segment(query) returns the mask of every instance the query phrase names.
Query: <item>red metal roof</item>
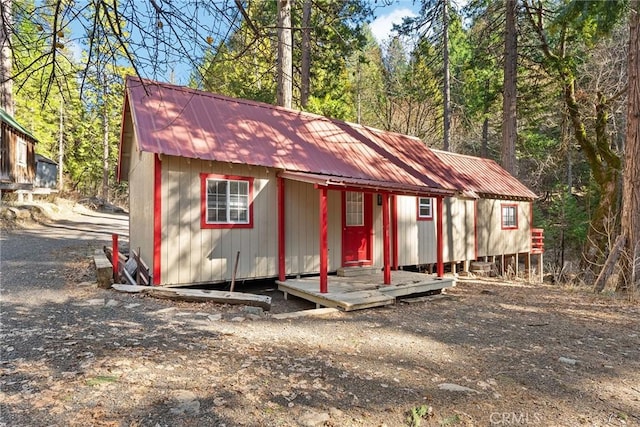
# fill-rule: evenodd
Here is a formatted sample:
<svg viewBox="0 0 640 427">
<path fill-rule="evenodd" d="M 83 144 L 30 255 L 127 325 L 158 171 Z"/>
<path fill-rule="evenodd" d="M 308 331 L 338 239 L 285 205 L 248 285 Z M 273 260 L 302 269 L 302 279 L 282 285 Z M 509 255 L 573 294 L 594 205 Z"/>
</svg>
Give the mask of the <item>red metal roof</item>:
<svg viewBox="0 0 640 427">
<path fill-rule="evenodd" d="M 475 191 L 486 195 L 509 196 L 531 199 L 537 197 L 493 161 L 431 150 L 421 141 L 416 138 L 331 119 L 309 113 L 291 110 L 253 101 L 236 99 L 183 87 L 128 77 L 126 88 L 126 104 L 130 109 L 139 151 L 189 158 L 270 167 L 288 171 L 292 179 L 307 180 L 318 183 L 327 182 L 381 189 L 394 192 L 451 194 L 455 191 Z"/>
<path fill-rule="evenodd" d="M 431 150 L 450 170 L 456 172 L 448 179 L 458 190 L 475 192 L 484 197 L 509 198 L 515 198 L 529 200 L 537 199 L 537 195 L 530 190 L 493 160 L 437 150 Z"/>
<path fill-rule="evenodd" d="M 179 86 L 128 78 L 126 94 L 132 113 L 139 151 L 199 159 L 271 167 L 291 171 L 311 173 L 380 183 L 380 188 L 387 188 L 383 183 L 394 183 L 394 187 L 405 187 L 413 192 L 417 188 L 438 193 L 452 193 L 451 189 L 401 164 L 389 160 L 386 153 L 370 142 L 363 134 L 360 126 L 308 113 L 296 111 L 257 102 L 235 99 Z"/>
</svg>

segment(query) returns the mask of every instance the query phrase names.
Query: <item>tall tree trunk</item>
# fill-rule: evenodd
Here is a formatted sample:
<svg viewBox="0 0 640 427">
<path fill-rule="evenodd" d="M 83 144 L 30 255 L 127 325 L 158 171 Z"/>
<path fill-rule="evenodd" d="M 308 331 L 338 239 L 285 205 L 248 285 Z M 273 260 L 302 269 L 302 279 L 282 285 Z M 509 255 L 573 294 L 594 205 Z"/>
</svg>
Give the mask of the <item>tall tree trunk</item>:
<svg viewBox="0 0 640 427">
<path fill-rule="evenodd" d="M 12 8 L 13 0 L 0 0 L 0 16 L 2 21 L 0 31 L 0 106 L 10 115 L 14 115 L 14 105 L 12 93 L 12 79 L 11 81 L 12 69 L 11 38 L 12 28 Z"/>
<path fill-rule="evenodd" d="M 362 109 L 361 104 L 362 104 L 361 87 L 361 62 L 359 57 L 356 64 L 356 101 L 357 123 L 361 124 L 362 113 Z"/>
<path fill-rule="evenodd" d="M 304 0 L 303 6 L 302 29 L 302 46 L 301 69 L 301 93 L 300 104 L 303 109 L 305 108 L 308 102 L 310 91 L 310 77 L 311 55 L 311 14 L 312 0 Z"/>
<path fill-rule="evenodd" d="M 444 102 L 443 113 L 443 150 L 449 151 L 450 147 L 451 108 L 450 101 L 450 75 L 449 52 L 449 41 L 448 32 L 449 28 L 448 3 L 449 0 L 442 0 L 443 16 L 443 66 L 444 70 L 443 97 Z"/>
<path fill-rule="evenodd" d="M 63 174 L 64 162 L 64 99 L 62 95 L 60 97 L 59 126 L 58 151 L 58 188 L 60 191 L 64 190 Z"/>
<path fill-rule="evenodd" d="M 485 93 L 483 111 L 484 121 L 483 119 L 482 134 L 481 148 L 480 155 L 484 158 L 488 158 L 489 154 L 489 114 L 490 106 L 489 95 L 490 81 L 486 79 L 485 84 Z"/>
<path fill-rule="evenodd" d="M 103 168 L 102 191 L 102 196 L 105 201 L 108 201 L 109 191 L 109 129 L 108 114 L 107 91 L 107 80 L 105 75 L 103 83 L 103 104 L 102 108 L 103 132 Z"/>
<path fill-rule="evenodd" d="M 288 108 L 292 108 L 292 90 L 293 86 L 292 77 L 292 36 L 291 13 L 291 0 L 277 0 L 278 12 L 278 59 L 277 82 L 277 99 L 278 105 Z"/>
<path fill-rule="evenodd" d="M 618 284 L 618 290 L 640 290 L 640 155 L 640 82 L 638 78 L 640 66 L 640 1 L 634 0 L 631 3 L 628 64 L 628 86 L 627 123 L 625 149 L 625 166 L 623 176 L 623 197 L 621 231 L 626 237 L 626 256 L 622 256 L 622 271 L 621 280 Z"/>
<path fill-rule="evenodd" d="M 515 151 L 517 138 L 517 126 L 516 105 L 517 91 L 516 87 L 517 79 L 517 31 L 516 27 L 517 5 L 517 0 L 506 0 L 506 20 L 505 43 L 504 68 L 503 101 L 503 115 L 502 136 L 501 159 L 502 167 L 513 175 L 517 175 Z"/>
</svg>

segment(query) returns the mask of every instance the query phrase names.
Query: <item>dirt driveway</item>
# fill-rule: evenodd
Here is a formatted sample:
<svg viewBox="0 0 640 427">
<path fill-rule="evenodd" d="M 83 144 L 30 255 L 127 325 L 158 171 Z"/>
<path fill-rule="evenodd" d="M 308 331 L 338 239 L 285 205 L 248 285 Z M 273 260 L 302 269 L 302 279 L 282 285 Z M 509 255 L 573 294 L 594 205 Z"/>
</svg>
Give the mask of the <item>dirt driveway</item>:
<svg viewBox="0 0 640 427">
<path fill-rule="evenodd" d="M 519 284 L 461 282 L 445 295 L 403 302 L 389 308 L 284 320 L 251 309 L 202 303 L 179 303 L 99 289 L 82 282 L 92 281 L 89 257 L 95 248 L 109 242 L 112 230 L 126 228 L 126 217 L 85 213 L 43 226 L 1 232 L 0 426 L 374 426 L 433 425 L 504 426 L 508 425 L 573 426 L 640 425 L 640 306 L 605 296 L 596 297 L 581 290 Z M 276 307 L 281 311 L 288 308 L 281 300 Z"/>
</svg>

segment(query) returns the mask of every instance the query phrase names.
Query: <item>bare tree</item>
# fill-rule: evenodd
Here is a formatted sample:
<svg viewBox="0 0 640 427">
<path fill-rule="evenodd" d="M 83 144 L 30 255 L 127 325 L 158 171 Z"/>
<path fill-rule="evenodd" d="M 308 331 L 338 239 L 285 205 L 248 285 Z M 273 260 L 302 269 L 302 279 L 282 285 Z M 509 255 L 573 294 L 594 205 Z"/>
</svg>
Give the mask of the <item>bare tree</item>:
<svg viewBox="0 0 640 427">
<path fill-rule="evenodd" d="M 105 0 L 95 0 L 88 2 L 71 2 L 64 0 L 55 0 L 44 2 L 14 2 L 10 0 L 1 0 L 3 29 L 0 41 L 8 44 L 14 60 L 12 70 L 3 69 L 1 84 L 14 81 L 19 77 L 37 78 L 43 82 L 41 96 L 46 99 L 55 85 L 64 91 L 70 78 L 75 79 L 79 73 L 84 82 L 97 55 L 102 56 L 100 62 L 130 66 L 138 77 L 158 78 L 174 71 L 188 69 L 197 72 L 206 54 L 212 50 L 212 46 L 225 42 L 242 23 L 244 9 L 240 0 L 223 0 L 208 2 L 197 0 L 186 0 L 178 2 L 167 0 L 123 0 L 116 2 Z M 36 39 L 22 39 L 16 35 L 17 22 L 11 26 L 9 9 L 13 6 L 13 15 L 37 28 Z M 185 84 L 191 75 L 176 75 Z M 82 48 L 87 54 L 80 59 L 76 53 Z M 34 57 L 33 49 L 35 45 L 43 47 Z M 103 37 L 105 42 L 98 46 L 95 37 Z M 254 40 L 262 36 L 255 31 Z M 16 92 L 22 88 L 15 87 Z"/>
</svg>

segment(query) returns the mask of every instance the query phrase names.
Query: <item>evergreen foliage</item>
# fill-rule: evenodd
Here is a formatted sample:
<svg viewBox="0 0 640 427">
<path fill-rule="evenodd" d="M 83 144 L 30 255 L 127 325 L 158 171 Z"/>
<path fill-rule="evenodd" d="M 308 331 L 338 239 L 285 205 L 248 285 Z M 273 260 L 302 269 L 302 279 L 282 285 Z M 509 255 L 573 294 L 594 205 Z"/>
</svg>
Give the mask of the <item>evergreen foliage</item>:
<svg viewBox="0 0 640 427">
<path fill-rule="evenodd" d="M 184 56 L 193 48 L 191 57 L 190 86 L 226 95 L 276 104 L 276 2 L 216 1 L 205 10 L 219 20 L 208 33 L 201 24 L 188 22 L 198 16 L 198 2 L 188 2 L 182 20 L 174 4 L 160 2 L 165 9 L 144 8 L 142 15 L 125 0 L 123 7 L 87 4 L 13 0 L 13 77 L 16 118 L 40 140 L 36 151 L 56 161 L 58 157 L 61 115 L 66 187 L 90 195 L 99 194 L 102 185 L 104 120 L 107 116 L 111 198 L 127 190 L 115 183 L 115 176 L 125 75 L 152 70 L 148 77 L 160 79 L 155 72 L 174 63 L 167 58 L 178 38 L 184 38 L 174 50 Z M 451 81 L 451 151 L 500 159 L 504 41 L 504 2 L 472 0 L 463 9 L 453 0 L 423 0 L 417 17 L 406 20 L 386 42 L 378 44 L 366 22 L 373 16 L 374 4 L 364 0 L 312 0 L 309 27 L 301 21 L 304 1 L 292 2 L 294 108 L 302 108 L 302 38 L 304 29 L 310 29 L 310 91 L 304 110 L 422 138 L 426 144 L 439 148 L 443 137 L 443 10 L 447 11 L 449 61 Z M 626 82 L 627 1 L 525 0 L 518 2 L 517 160 L 520 179 L 543 197 L 536 207 L 536 225 L 546 228 L 547 250 L 552 252 L 562 247 L 576 257 L 618 214 L 625 118 Z M 72 35 L 73 19 L 83 19 L 84 35 Z M 156 40 L 152 41 L 130 37 L 133 31 Z M 606 253 L 606 241 L 597 241 L 601 254 Z M 147 54 L 155 50 L 163 54 L 156 57 Z M 56 4 L 64 6 L 57 16 Z"/>
</svg>

